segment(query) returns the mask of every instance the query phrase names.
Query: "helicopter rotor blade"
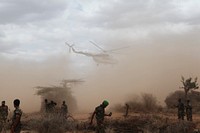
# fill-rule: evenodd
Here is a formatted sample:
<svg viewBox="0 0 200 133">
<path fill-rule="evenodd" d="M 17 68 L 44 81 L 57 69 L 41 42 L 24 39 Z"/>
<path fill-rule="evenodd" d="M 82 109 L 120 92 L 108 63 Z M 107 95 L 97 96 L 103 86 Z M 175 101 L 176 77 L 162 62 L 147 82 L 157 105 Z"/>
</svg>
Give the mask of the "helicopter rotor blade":
<svg viewBox="0 0 200 133">
<path fill-rule="evenodd" d="M 102 48 L 92 41 L 89 42 L 91 43 L 98 48 L 103 52 L 108 52 L 106 51 Z"/>
<path fill-rule="evenodd" d="M 112 52 L 120 50 L 129 48 L 129 46 L 125 46 L 123 47 L 122 47 L 114 49 L 109 50 L 106 52 Z"/>
</svg>

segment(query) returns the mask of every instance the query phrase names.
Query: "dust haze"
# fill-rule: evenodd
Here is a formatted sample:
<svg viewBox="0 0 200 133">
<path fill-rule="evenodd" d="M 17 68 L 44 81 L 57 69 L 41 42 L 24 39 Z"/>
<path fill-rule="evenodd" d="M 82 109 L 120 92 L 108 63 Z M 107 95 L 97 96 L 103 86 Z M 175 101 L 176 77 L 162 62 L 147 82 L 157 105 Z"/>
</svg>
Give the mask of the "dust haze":
<svg viewBox="0 0 200 133">
<path fill-rule="evenodd" d="M 64 79 L 83 79 L 85 82 L 77 86 L 72 89 L 72 95 L 76 98 L 78 106 L 78 111 L 91 111 L 105 99 L 109 100 L 111 104 L 123 103 L 135 95 L 145 92 L 146 93 L 151 93 L 157 97 L 160 104 L 164 104 L 164 100 L 169 93 L 178 89 L 181 85 L 180 78 L 182 75 L 186 77 L 200 77 L 200 73 L 199 71 L 200 65 L 199 60 L 200 56 L 198 52 L 200 48 L 199 43 L 200 41 L 198 37 L 199 35 L 197 31 L 193 30 L 190 35 L 186 34 L 173 35 L 152 35 L 151 39 L 133 40 L 124 40 L 121 42 L 112 41 L 113 45 L 123 45 L 120 43 L 125 43 L 131 48 L 121 51 L 119 55 L 113 55 L 117 58 L 119 63 L 116 65 L 106 65 L 102 64 L 98 65 L 94 63 L 92 59 L 78 55 L 79 60 L 78 60 L 69 57 L 72 55 L 68 53 L 66 46 L 66 54 L 55 56 L 51 56 L 41 61 L 37 61 L 18 59 L 11 59 L 1 56 L 0 68 L 1 80 L 0 86 L 1 90 L 0 99 L 5 101 L 12 110 L 12 103 L 13 99 L 18 98 L 22 100 L 21 108 L 26 112 L 40 111 L 41 98 L 36 95 L 36 86 L 45 86 L 58 85 Z M 87 65 L 83 63 L 87 61 Z"/>
</svg>

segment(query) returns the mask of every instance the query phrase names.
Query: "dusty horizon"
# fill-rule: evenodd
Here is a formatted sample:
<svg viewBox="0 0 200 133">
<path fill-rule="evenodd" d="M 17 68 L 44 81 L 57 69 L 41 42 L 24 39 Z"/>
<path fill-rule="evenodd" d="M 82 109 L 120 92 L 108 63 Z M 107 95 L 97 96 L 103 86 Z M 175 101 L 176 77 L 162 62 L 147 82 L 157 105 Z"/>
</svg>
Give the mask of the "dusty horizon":
<svg viewBox="0 0 200 133">
<path fill-rule="evenodd" d="M 153 1 L 143 1 L 130 0 L 126 2 L 121 0 L 109 1 L 87 0 L 83 2 L 79 0 L 75 1 L 71 0 L 67 1 L 63 0 L 57 1 L 29 1 L 21 0 L 18 2 L 11 0 L 4 2 L 0 2 L 0 16 L 2 19 L 0 21 L 0 87 L 0 101 L 5 100 L 7 105 L 13 110 L 12 101 L 16 98 L 21 99 L 21 107 L 24 112 L 34 112 L 40 110 L 41 98 L 35 94 L 35 86 L 44 86 L 59 85 L 62 79 L 82 79 L 86 82 L 76 86 L 72 90 L 73 94 L 77 100 L 79 111 L 86 111 L 90 112 L 106 98 L 110 103 L 110 107 L 115 104 L 121 103 L 122 104 L 134 96 L 143 93 L 150 93 L 157 97 L 160 104 L 164 105 L 164 100 L 168 94 L 179 89 L 182 85 L 180 81 L 182 75 L 186 78 L 193 77 L 191 78 L 200 77 L 200 61 L 199 63 L 200 56 L 199 51 L 200 47 L 199 28 L 200 28 L 199 17 L 200 10 L 199 6 L 200 2 L 196 0 L 192 1 L 183 0 L 183 1 L 162 1 L 157 0 Z M 75 44 L 75 48 L 79 51 L 84 51 L 94 53 L 101 53 L 101 51 L 89 43 L 90 40 L 94 41 L 100 46 L 106 50 L 127 46 L 127 49 L 119 50 L 115 54 L 109 53 L 119 62 L 115 65 L 103 64 L 98 64 L 90 57 L 70 52 L 64 42 L 68 41 Z"/>
</svg>

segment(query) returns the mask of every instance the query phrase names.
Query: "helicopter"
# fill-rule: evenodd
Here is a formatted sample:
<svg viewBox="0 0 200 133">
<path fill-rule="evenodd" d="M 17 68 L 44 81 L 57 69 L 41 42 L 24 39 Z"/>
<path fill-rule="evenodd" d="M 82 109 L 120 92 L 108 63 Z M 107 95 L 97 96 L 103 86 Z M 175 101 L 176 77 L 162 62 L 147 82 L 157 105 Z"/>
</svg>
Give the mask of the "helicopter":
<svg viewBox="0 0 200 133">
<path fill-rule="evenodd" d="M 69 43 L 65 42 L 65 43 L 69 48 L 69 53 L 71 50 L 75 53 L 84 55 L 89 57 L 93 57 L 91 58 L 98 64 L 96 65 L 103 64 L 109 64 L 113 65 L 118 63 L 118 62 L 111 54 L 111 52 L 115 52 L 114 51 L 126 48 L 128 47 L 123 47 L 115 49 L 114 49 L 107 51 L 102 48 L 95 43 L 91 41 L 89 42 L 94 45 L 96 47 L 102 51 L 99 53 L 91 53 L 82 51 L 78 51 L 74 48 L 74 44 L 70 45 Z"/>
</svg>

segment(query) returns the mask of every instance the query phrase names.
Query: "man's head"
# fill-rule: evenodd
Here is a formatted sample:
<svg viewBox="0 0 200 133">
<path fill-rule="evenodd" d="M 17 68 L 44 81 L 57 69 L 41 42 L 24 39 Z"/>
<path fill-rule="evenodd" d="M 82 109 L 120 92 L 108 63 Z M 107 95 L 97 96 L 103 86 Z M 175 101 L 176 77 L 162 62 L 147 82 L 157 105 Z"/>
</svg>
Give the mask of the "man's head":
<svg viewBox="0 0 200 133">
<path fill-rule="evenodd" d="M 4 106 L 5 105 L 5 101 L 2 101 L 2 105 Z"/>
<path fill-rule="evenodd" d="M 49 100 L 45 99 L 45 103 L 49 102 L 47 101 Z"/>
<path fill-rule="evenodd" d="M 105 99 L 102 103 L 102 104 L 104 108 L 108 106 L 109 104 L 110 103 L 106 100 Z"/>
<path fill-rule="evenodd" d="M 19 99 L 15 99 L 13 103 L 14 105 L 14 107 L 19 107 L 20 103 L 20 100 Z"/>
<path fill-rule="evenodd" d="M 63 104 L 65 104 L 65 101 L 63 101 Z"/>
<path fill-rule="evenodd" d="M 187 103 L 191 102 L 189 101 L 191 100 L 187 100 Z"/>
</svg>

